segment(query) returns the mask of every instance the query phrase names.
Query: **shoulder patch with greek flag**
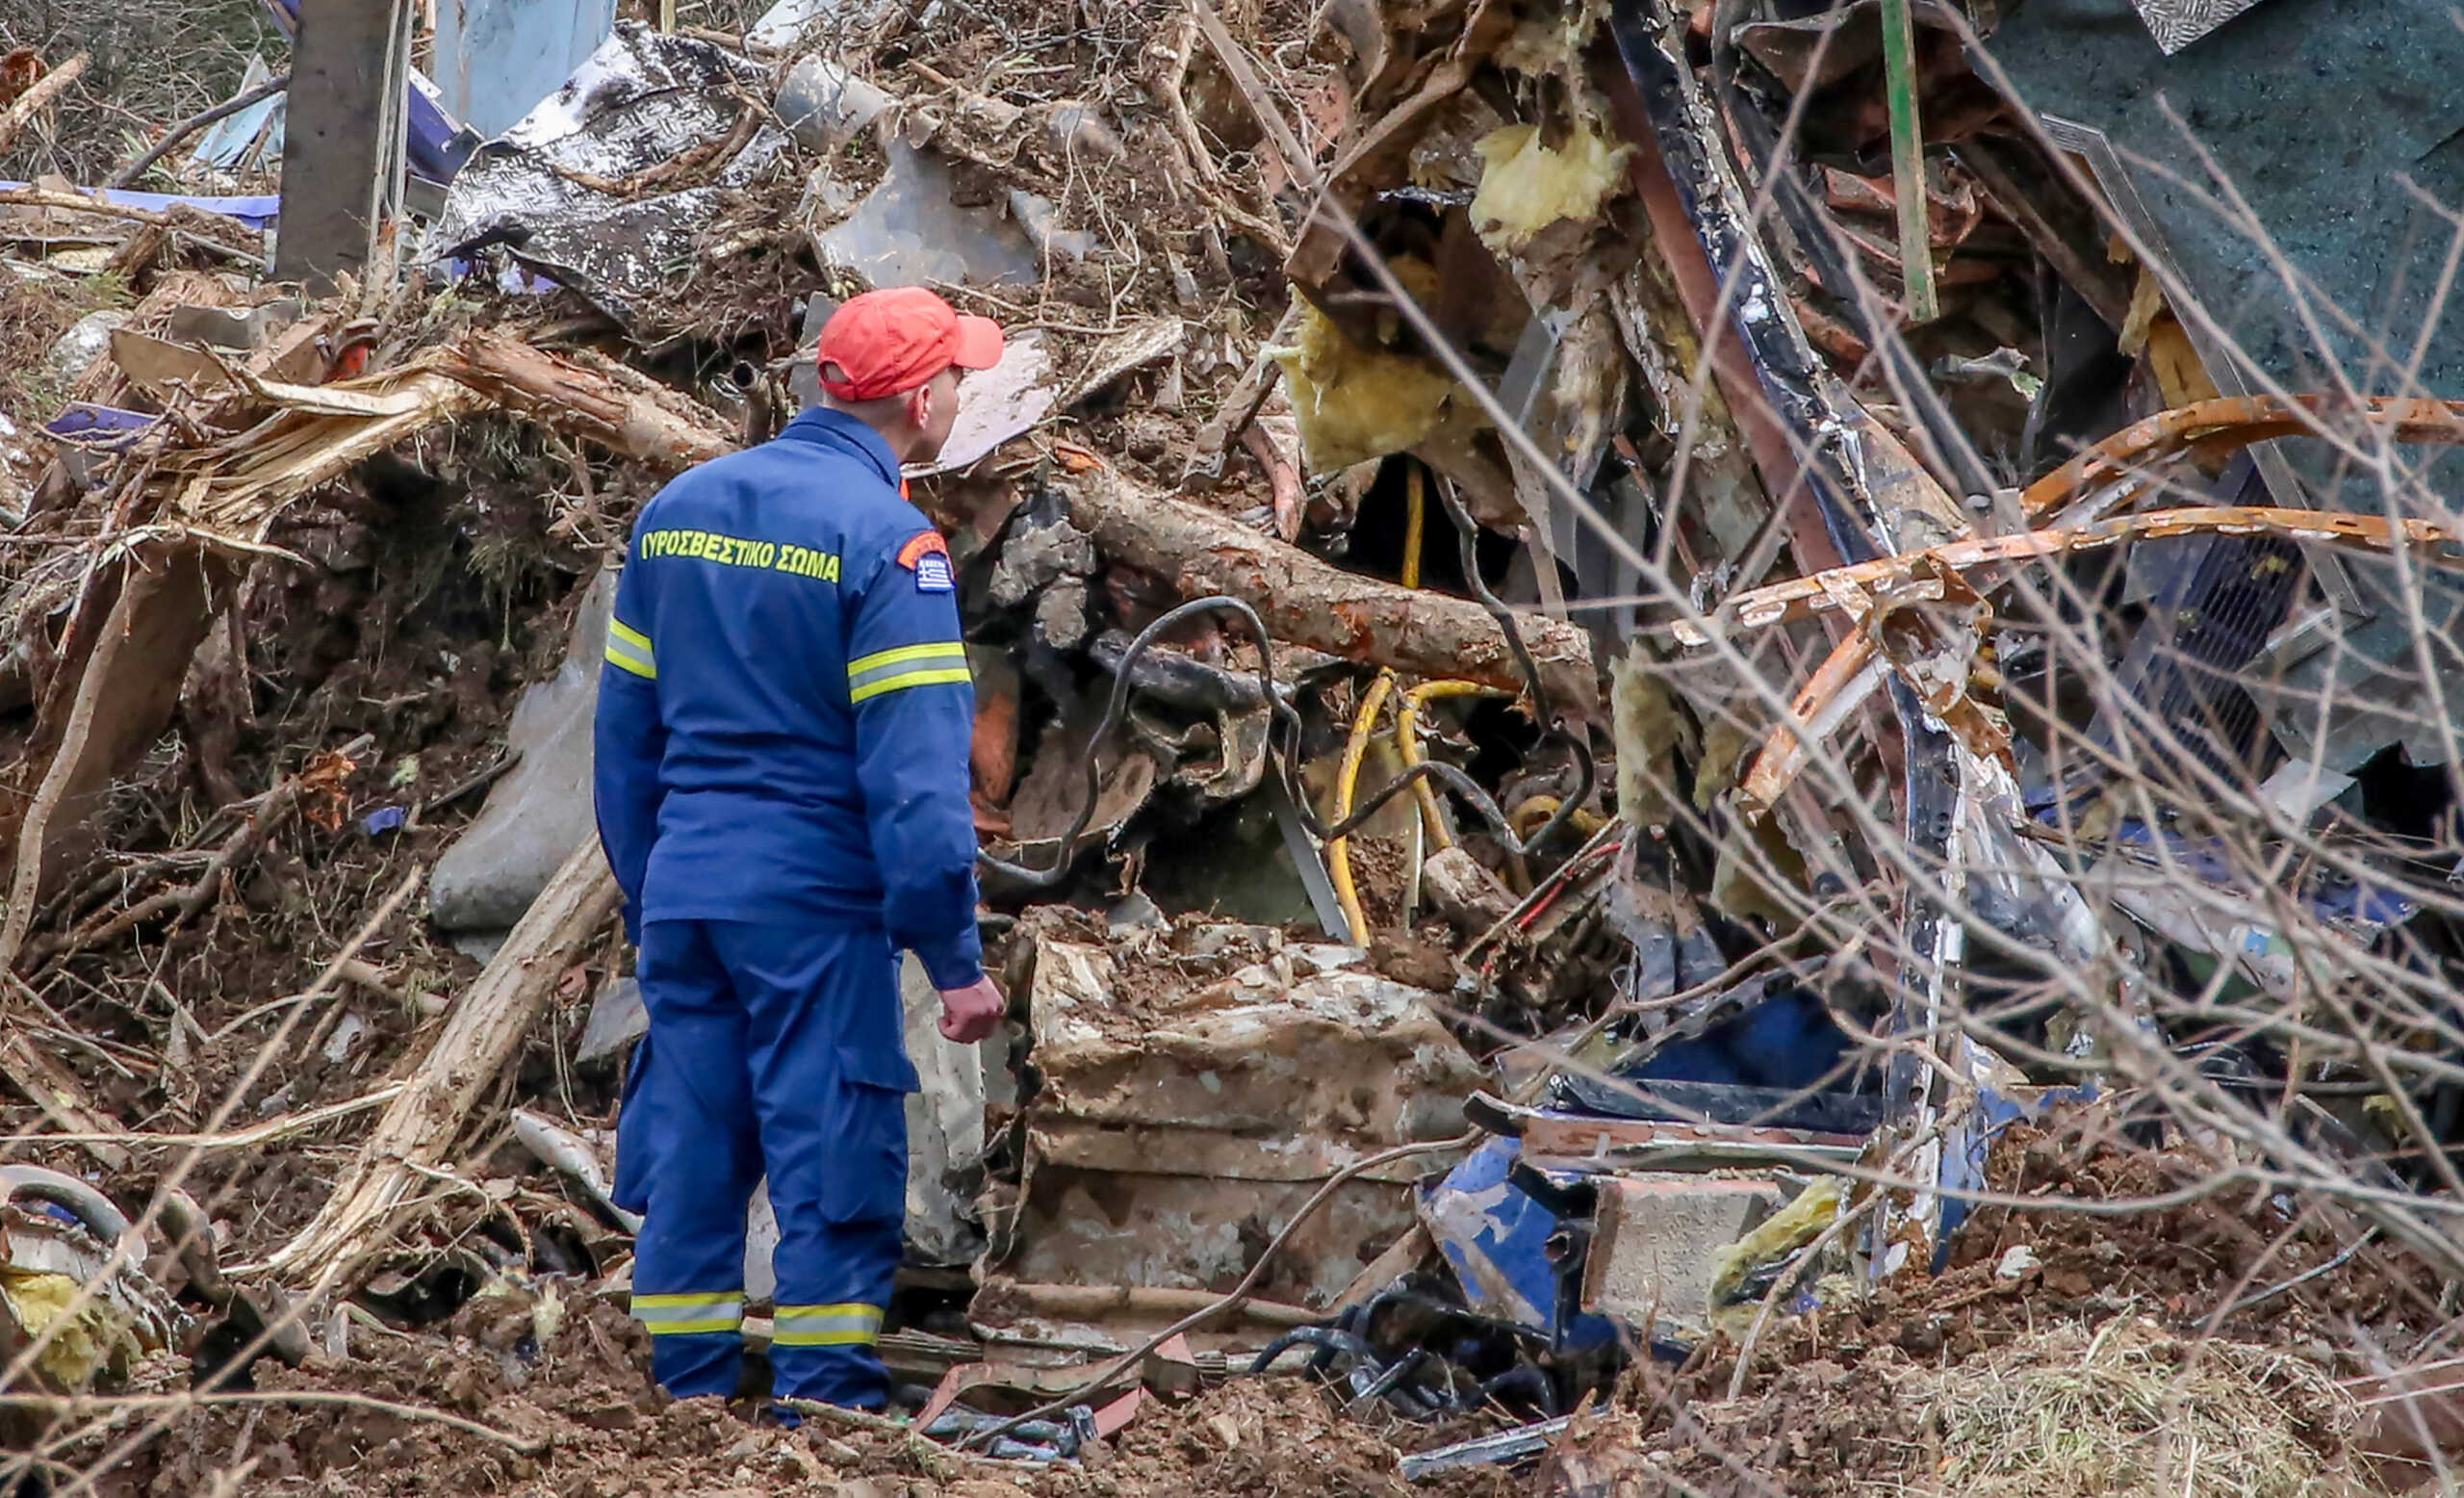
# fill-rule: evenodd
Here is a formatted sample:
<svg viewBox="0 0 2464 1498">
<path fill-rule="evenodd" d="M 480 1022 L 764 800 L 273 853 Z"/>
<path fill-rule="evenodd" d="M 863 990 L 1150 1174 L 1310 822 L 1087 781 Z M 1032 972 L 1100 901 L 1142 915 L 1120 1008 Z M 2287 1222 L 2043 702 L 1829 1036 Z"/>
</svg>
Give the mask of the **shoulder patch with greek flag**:
<svg viewBox="0 0 2464 1498">
<path fill-rule="evenodd" d="M 914 573 L 916 591 L 947 593 L 954 590 L 954 577 L 945 541 L 937 530 L 926 530 L 910 539 L 897 554 L 897 564 Z"/>
</svg>

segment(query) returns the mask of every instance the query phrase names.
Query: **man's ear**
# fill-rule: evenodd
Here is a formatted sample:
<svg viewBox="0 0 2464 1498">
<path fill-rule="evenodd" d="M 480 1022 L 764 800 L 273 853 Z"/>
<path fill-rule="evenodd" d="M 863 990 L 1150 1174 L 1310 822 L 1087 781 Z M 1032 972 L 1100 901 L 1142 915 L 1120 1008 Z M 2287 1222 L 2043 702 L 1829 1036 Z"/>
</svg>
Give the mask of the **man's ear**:
<svg viewBox="0 0 2464 1498">
<path fill-rule="evenodd" d="M 928 429 L 935 403 L 933 381 L 929 380 L 909 393 L 906 404 L 906 413 L 911 424 L 919 431 Z"/>
</svg>

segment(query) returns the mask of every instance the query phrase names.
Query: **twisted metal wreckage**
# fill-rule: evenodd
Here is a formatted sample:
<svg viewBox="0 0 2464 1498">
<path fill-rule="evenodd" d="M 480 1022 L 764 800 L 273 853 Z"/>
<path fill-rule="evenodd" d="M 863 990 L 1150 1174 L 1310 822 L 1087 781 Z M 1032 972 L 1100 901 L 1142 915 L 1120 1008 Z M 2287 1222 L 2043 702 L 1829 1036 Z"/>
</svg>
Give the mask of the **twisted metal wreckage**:
<svg viewBox="0 0 2464 1498">
<path fill-rule="evenodd" d="M 2340 509 L 2353 474 L 2418 480 L 2396 452 L 2464 444 L 2464 404 L 2417 392 L 2291 394 L 2292 372 L 2223 349 L 2197 254 L 2178 257 L 2105 135 L 2026 108 L 1975 8 L 1870 0 L 1802 19 L 1741 0 L 1538 9 L 1458 0 L 1392 34 L 1374 5 L 1330 8 L 1350 54 L 1346 122 L 1304 143 L 1243 42 L 1199 0 L 1150 44 L 1167 76 L 1210 59 L 1270 189 L 1244 203 L 1184 106 L 1157 126 L 1218 229 L 1279 259 L 1294 309 L 1264 346 L 1219 359 L 1212 419 L 1193 424 L 1197 317 L 1145 317 L 1083 348 L 1038 338 L 970 390 L 952 461 L 916 490 L 964 561 L 986 893 L 1027 1037 L 1006 1063 L 919 1049 L 911 1289 L 963 1304 L 963 1337 L 893 1333 L 900 1373 L 939 1385 L 920 1428 L 995 1457 L 1057 1460 L 1230 1367 L 1307 1366 L 1417 1421 L 1502 1405 L 1532 1424 L 1405 1459 L 1406 1477 L 1538 1456 L 1621 1365 L 1758 1333 L 1844 1262 L 1875 1280 L 1944 1267 L 2011 1125 L 2163 1081 L 2236 1172 L 2333 1201 L 2356 1232 L 2456 1278 L 2457 1025 L 2434 938 L 2387 939 L 2455 914 L 2413 867 L 2315 836 L 2323 877 L 2237 890 L 2176 801 L 2229 771 L 2320 770 L 2281 824 L 2304 839 L 2399 737 L 2314 688 L 2357 657 L 2444 720 L 2453 673 L 2368 633 L 2442 592 L 2459 528 L 2401 489 Z M 475 328 L 310 303 L 227 338 L 191 337 L 200 307 L 244 323 L 274 297 L 167 269 L 84 378 L 27 523 L 81 542 L 13 581 L 22 638 L 0 671 L 27 718 L 0 843 L 13 849 L 0 960 L 23 994 L 141 930 L 197 919 L 287 818 L 353 797 L 370 740 L 311 761 L 139 873 L 90 874 L 113 790 L 166 734 L 253 577 L 319 566 L 298 517 L 327 491 L 460 424 L 503 420 L 590 446 L 639 487 L 768 432 L 785 403 L 786 340 L 680 390 L 658 290 L 680 263 L 733 264 L 759 238 L 711 239 L 725 194 L 800 178 L 790 234 L 816 265 L 807 307 L 964 242 L 971 271 L 1088 256 L 1023 188 L 997 223 L 949 202 L 952 165 L 1014 165 L 1024 111 L 949 82 L 900 99 L 852 53 L 767 54 L 622 25 L 551 104 L 446 174 L 424 260 L 578 296 L 587 315 Z M 485 810 L 435 870 L 430 912 L 491 952 L 416 1059 L 375 1093 L 223 1133 L 242 1088 L 194 1133 L 261 1147 L 377 1114 L 314 1215 L 228 1267 L 173 1171 L 135 1219 L 61 1168 L 0 1167 L 10 1259 L 0 1346 L 66 1394 L 217 1322 L 234 1330 L 205 1375 L 304 1353 L 303 1308 L 432 1281 L 439 1254 L 405 1248 L 616 905 L 568 760 L 588 673 L 571 665 L 519 714 Z M 2184 1023 L 2150 997 L 2185 963 L 2208 1007 L 2379 982 L 2422 1045 L 2300 1029 L 2309 1056 Z M 622 1292 L 625 1231 L 596 1139 L 522 1109 L 507 1125 L 581 1197 L 570 1214 L 594 1294 Z M 105 1174 L 134 1158 L 90 1086 L 18 1030 L 0 1040 L 0 1072 Z M 331 959 L 247 1072 L 328 1044 L 366 946 L 418 891 L 415 872 Z M 611 1069 L 639 1023 L 611 971 L 575 1059 Z M 2064 649 L 2093 655 L 2111 691 L 2083 730 L 2054 709 Z M 1117 424 L 1168 382 L 1194 434 L 1143 445 Z M 112 207 L 49 188 L 0 196 L 58 229 Z M 888 174 L 859 197 L 829 154 L 864 137 Z M 605 579 L 578 590 L 577 661 L 604 624 Z M 2126 590 L 2148 623 L 2112 653 L 2097 625 Z M 161 255 L 198 232 L 178 215 L 130 218 Z M 1044 116 L 1067 150 L 1101 147 L 1084 111 Z M 173 1246 L 187 1309 L 143 1266 L 153 1242 Z M 2388 1098 L 2391 1126 L 2295 1094 Z"/>
</svg>

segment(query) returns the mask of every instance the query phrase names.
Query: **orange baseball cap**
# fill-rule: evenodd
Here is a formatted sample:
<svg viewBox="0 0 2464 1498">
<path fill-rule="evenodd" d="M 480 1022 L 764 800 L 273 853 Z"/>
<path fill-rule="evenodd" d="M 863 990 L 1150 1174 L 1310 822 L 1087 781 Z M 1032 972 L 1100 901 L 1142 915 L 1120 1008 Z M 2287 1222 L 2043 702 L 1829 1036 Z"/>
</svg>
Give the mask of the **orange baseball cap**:
<svg viewBox="0 0 2464 1498">
<path fill-rule="evenodd" d="M 941 297 L 925 287 L 903 287 L 864 293 L 840 305 L 824 325 L 814 348 L 816 372 L 822 389 L 835 399 L 858 402 L 900 394 L 918 387 L 946 368 L 989 369 L 999 362 L 1005 343 L 1000 327 L 988 319 L 959 314 Z M 836 365 L 843 378 L 829 378 L 830 365 Z"/>
</svg>

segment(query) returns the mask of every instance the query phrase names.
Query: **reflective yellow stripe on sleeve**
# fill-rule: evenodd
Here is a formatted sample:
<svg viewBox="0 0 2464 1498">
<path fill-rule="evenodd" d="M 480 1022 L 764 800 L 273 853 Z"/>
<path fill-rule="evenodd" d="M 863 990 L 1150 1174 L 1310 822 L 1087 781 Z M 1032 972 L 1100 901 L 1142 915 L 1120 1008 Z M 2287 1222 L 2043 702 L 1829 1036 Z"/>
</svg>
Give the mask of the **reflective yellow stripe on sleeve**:
<svg viewBox="0 0 2464 1498">
<path fill-rule="evenodd" d="M 924 685 L 968 683 L 971 679 L 965 664 L 965 647 L 962 641 L 946 641 L 894 648 L 860 657 L 849 663 L 850 704 L 857 704 L 885 693 Z"/>
<path fill-rule="evenodd" d="M 604 657 L 608 662 L 639 677 L 655 680 L 656 674 L 654 653 L 647 636 L 611 617 Z"/>
</svg>

